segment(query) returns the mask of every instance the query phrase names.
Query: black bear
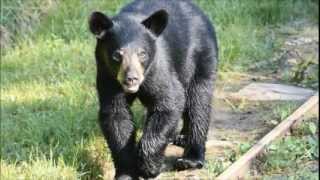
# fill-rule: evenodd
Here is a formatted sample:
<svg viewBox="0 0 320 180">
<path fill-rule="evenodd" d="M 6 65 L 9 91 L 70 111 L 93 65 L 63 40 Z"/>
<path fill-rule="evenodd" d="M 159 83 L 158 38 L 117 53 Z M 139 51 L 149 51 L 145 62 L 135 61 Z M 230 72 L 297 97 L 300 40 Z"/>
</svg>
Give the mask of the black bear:
<svg viewBox="0 0 320 180">
<path fill-rule="evenodd" d="M 98 38 L 95 51 L 97 70 L 97 88 L 100 106 L 99 115 L 100 126 L 110 148 L 116 171 L 115 179 L 131 179 L 155 177 L 160 173 L 165 148 L 175 136 L 183 137 L 184 155 L 176 161 L 175 166 L 178 170 L 190 168 L 201 168 L 204 162 L 205 144 L 210 119 L 213 88 L 216 73 L 218 52 L 215 31 L 209 20 L 200 9 L 189 0 L 137 0 L 125 6 L 116 16 L 111 18 L 100 12 L 93 12 L 89 19 L 89 25 L 91 32 Z M 130 106 L 137 97 L 147 110 L 143 134 L 139 142 L 135 142 L 135 130 Z M 182 118 L 184 122 L 180 136 L 176 135 L 177 122 Z"/>
</svg>

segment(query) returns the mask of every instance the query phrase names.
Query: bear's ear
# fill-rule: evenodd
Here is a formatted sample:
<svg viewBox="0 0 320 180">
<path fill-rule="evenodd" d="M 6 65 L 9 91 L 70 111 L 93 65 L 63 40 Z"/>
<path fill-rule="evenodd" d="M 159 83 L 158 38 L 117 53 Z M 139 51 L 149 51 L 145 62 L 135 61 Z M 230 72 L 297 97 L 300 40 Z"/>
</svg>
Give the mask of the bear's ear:
<svg viewBox="0 0 320 180">
<path fill-rule="evenodd" d="M 111 28 L 112 28 L 113 24 L 111 19 L 104 14 L 100 12 L 94 12 L 90 15 L 89 20 L 89 26 L 90 30 L 98 39 L 102 39 L 107 31 Z"/>
<path fill-rule="evenodd" d="M 168 22 L 168 13 L 164 10 L 160 10 L 154 13 L 149 17 L 142 22 L 142 24 L 154 34 L 157 36 L 159 36 L 163 31 L 166 27 Z"/>
</svg>

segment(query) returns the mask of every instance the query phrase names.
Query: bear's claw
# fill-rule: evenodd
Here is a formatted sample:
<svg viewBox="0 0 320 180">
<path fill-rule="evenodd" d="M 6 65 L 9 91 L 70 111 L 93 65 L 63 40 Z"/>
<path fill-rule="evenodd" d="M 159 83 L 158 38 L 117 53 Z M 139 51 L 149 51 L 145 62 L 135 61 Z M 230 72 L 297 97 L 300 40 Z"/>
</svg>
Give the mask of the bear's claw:
<svg viewBox="0 0 320 180">
<path fill-rule="evenodd" d="M 189 169 L 200 169 L 202 168 L 204 164 L 203 161 L 198 160 L 194 160 L 185 158 L 179 158 L 175 163 L 175 169 L 180 170 L 178 171 Z"/>
</svg>

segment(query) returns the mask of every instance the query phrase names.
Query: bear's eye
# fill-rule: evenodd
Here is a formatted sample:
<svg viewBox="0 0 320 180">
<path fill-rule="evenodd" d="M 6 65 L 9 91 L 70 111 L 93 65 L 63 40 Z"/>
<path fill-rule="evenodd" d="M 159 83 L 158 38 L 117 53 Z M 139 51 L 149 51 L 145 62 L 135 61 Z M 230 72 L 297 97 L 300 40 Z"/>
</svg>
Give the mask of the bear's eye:
<svg viewBox="0 0 320 180">
<path fill-rule="evenodd" d="M 112 59 L 117 62 L 121 62 L 122 60 L 122 53 L 119 51 L 115 51 L 112 56 Z"/>
<path fill-rule="evenodd" d="M 145 61 L 147 57 L 147 55 L 146 51 L 145 51 L 141 49 L 140 51 L 139 49 L 139 52 L 137 54 L 139 58 L 141 61 Z"/>
</svg>

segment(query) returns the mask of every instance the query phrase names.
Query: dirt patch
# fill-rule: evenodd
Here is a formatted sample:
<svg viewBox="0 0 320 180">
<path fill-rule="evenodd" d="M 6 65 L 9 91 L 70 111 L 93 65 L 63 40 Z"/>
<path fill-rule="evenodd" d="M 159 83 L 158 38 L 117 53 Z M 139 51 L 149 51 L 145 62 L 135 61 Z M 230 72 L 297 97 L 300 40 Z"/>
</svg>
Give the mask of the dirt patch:
<svg viewBox="0 0 320 180">
<path fill-rule="evenodd" d="M 239 143 L 248 141 L 253 140 L 260 136 L 260 134 L 266 130 L 265 119 L 262 114 L 269 110 L 267 109 L 260 108 L 260 110 L 252 108 L 244 109 L 246 110 L 233 109 L 230 103 L 234 103 L 227 100 L 216 100 L 215 103 L 212 122 L 211 123 L 209 135 L 209 139 L 225 140 Z M 248 104 L 244 106 L 249 106 Z M 250 106 L 255 106 L 254 104 Z"/>
</svg>

